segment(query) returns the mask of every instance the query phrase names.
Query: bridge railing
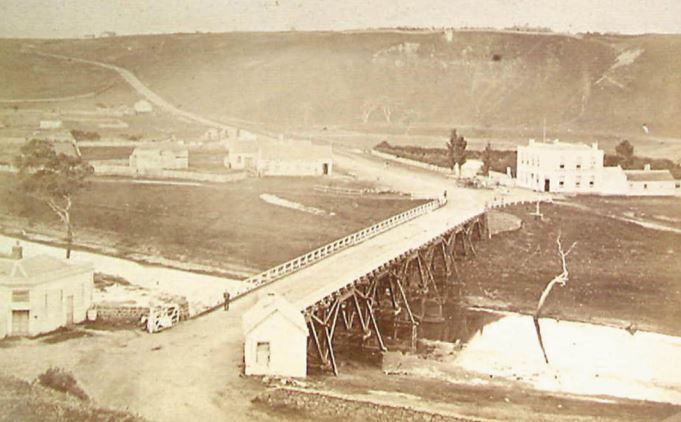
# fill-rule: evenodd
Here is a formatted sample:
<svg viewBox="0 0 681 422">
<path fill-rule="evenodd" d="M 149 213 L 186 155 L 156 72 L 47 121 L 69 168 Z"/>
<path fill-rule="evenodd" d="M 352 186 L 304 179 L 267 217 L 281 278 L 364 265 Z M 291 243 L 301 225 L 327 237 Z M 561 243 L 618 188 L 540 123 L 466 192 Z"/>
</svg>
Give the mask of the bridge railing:
<svg viewBox="0 0 681 422">
<path fill-rule="evenodd" d="M 552 202 L 552 198 L 548 197 L 544 198 L 537 198 L 533 199 L 525 198 L 518 198 L 509 200 L 502 197 L 500 198 L 495 198 L 493 201 L 485 203 L 485 210 L 489 210 L 509 206 L 520 204 L 533 204 L 539 202 Z"/>
<path fill-rule="evenodd" d="M 252 287 L 257 287 L 296 271 L 341 250 L 362 242 L 367 239 L 390 229 L 407 221 L 435 210 L 446 204 L 446 199 L 440 198 L 413 208 L 391 217 L 364 229 L 346 236 L 286 262 L 277 266 L 255 275 L 245 280 L 246 284 Z"/>
</svg>

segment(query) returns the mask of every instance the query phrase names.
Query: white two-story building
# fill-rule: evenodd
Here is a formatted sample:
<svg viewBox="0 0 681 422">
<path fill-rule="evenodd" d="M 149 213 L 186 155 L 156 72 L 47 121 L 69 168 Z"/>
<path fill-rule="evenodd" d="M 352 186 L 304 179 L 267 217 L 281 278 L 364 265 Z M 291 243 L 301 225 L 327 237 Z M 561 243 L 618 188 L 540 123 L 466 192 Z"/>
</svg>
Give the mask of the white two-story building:
<svg viewBox="0 0 681 422">
<path fill-rule="evenodd" d="M 602 176 L 604 153 L 595 143 L 590 146 L 579 143 L 567 143 L 556 140 L 549 142 L 537 142 L 531 138 L 527 146 L 519 146 L 517 153 L 517 185 L 538 191 L 551 192 L 570 192 L 597 193 L 601 188 L 603 183 Z"/>
<path fill-rule="evenodd" d="M 648 164 L 643 170 L 623 170 L 620 166 L 604 167 L 604 152 L 598 148 L 597 144 L 568 143 L 555 140 L 547 142 L 538 142 L 531 139 L 527 146 L 519 146 L 517 152 L 517 176 L 516 185 L 537 191 L 565 193 L 634 196 L 668 196 L 681 194 L 681 181 L 675 180 L 669 170 L 652 170 Z"/>
</svg>

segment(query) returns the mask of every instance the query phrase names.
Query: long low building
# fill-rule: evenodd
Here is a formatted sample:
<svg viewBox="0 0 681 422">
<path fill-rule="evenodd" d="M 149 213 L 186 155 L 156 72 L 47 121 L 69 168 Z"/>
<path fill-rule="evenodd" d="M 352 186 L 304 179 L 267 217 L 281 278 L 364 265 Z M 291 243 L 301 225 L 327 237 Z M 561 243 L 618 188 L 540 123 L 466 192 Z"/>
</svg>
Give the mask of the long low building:
<svg viewBox="0 0 681 422">
<path fill-rule="evenodd" d="M 306 141 L 283 141 L 257 140 L 255 141 L 241 141 L 233 143 L 229 149 L 229 153 L 225 161 L 226 166 L 233 169 L 243 169 L 255 171 L 259 176 L 318 176 L 331 175 L 333 171 L 333 157 L 331 145 L 321 145 Z"/>
<path fill-rule="evenodd" d="M 681 180 L 675 180 L 669 170 L 652 170 L 648 164 L 641 170 L 624 170 L 620 167 L 603 167 L 604 153 L 595 142 L 591 146 L 580 143 L 568 143 L 555 140 L 548 142 L 536 142 L 532 138 L 526 146 L 519 146 L 517 152 L 517 178 L 516 185 L 537 191 L 563 193 L 634 196 L 664 196 L 681 195 Z"/>
</svg>

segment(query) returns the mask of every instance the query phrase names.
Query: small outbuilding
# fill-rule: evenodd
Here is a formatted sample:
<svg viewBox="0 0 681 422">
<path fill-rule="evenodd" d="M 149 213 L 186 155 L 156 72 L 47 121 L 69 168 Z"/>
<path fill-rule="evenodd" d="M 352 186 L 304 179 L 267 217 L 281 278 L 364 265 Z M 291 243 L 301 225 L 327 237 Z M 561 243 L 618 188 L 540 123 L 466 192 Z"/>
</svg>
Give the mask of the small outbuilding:
<svg viewBox="0 0 681 422">
<path fill-rule="evenodd" d="M 254 307 L 243 315 L 243 326 L 245 337 L 244 351 L 245 375 L 261 375 L 291 377 L 305 377 L 307 365 L 307 343 L 308 329 L 303 315 L 301 311 L 281 297 L 274 294 L 269 294 L 259 300 Z"/>
<path fill-rule="evenodd" d="M 91 306 L 93 291 L 93 268 L 88 265 L 73 264 L 47 255 L 40 255 L 24 258 L 21 246 L 16 246 L 10 255 L 0 256 L 0 338 L 8 336 L 32 336 L 56 330 L 57 328 L 81 322 L 86 319 L 87 311 Z"/>
<path fill-rule="evenodd" d="M 153 107 L 152 106 L 148 101 L 144 100 L 140 100 L 135 103 L 133 107 L 135 112 L 138 113 L 149 113 L 153 111 Z"/>
</svg>

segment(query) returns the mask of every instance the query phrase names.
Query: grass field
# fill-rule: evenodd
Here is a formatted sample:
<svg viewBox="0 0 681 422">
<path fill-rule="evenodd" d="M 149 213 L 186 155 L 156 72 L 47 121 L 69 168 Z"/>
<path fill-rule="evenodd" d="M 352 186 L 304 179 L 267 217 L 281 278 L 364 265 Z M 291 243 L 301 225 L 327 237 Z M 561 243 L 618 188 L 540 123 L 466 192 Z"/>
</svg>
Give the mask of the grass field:
<svg viewBox="0 0 681 422">
<path fill-rule="evenodd" d="M 263 178 L 228 184 L 200 186 L 142 185 L 119 181 L 96 181 L 76 198 L 73 212 L 77 236 L 88 234 L 99 237 L 102 243 L 126 253 L 138 251 L 167 258 L 214 265 L 219 268 L 231 264 L 249 267 L 255 270 L 269 268 L 329 242 L 422 203 L 394 196 L 339 196 L 315 192 L 313 186 L 320 184 L 348 185 L 337 179 L 305 178 Z M 20 218 L 27 225 L 50 224 L 59 229 L 56 218 L 46 206 L 30 201 L 19 201 L 20 196 L 12 191 L 13 179 L 4 174 L 0 180 L 0 213 Z M 266 203 L 258 197 L 264 193 L 276 195 L 284 199 L 324 210 L 327 215 L 316 215 Z"/>
<path fill-rule="evenodd" d="M 0 376 L 0 421 L 44 422 L 101 422 L 110 421 L 133 422 L 145 420 L 127 413 L 100 408 L 90 402 L 84 402 L 53 390 L 13 378 Z"/>
<path fill-rule="evenodd" d="M 555 205 L 542 205 L 544 220 L 539 221 L 530 216 L 535 206 L 515 206 L 508 211 L 524 220 L 524 227 L 519 231 L 501 234 L 478 245 L 478 258 L 465 261 L 461 267 L 469 296 L 483 297 L 492 305 L 525 312 L 534 312 L 540 295 L 547 282 L 562 271 L 556 245 L 557 233 L 561 231 L 562 241 L 566 248 L 573 242 L 578 242 L 568 260 L 570 279 L 565 287 L 555 287 L 549 297 L 543 310 L 543 314 L 571 320 L 609 322 L 625 327 L 632 322 L 641 328 L 681 336 L 681 278 L 681 234 L 648 229 L 635 224 L 603 216 L 594 211 Z M 662 208 L 661 201 L 656 207 Z"/>
<path fill-rule="evenodd" d="M 657 197 L 640 197 L 636 198 L 628 197 L 578 197 L 572 200 L 574 203 L 588 207 L 598 212 L 615 217 L 634 219 L 653 223 L 681 230 L 681 198 Z"/>
</svg>

